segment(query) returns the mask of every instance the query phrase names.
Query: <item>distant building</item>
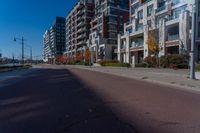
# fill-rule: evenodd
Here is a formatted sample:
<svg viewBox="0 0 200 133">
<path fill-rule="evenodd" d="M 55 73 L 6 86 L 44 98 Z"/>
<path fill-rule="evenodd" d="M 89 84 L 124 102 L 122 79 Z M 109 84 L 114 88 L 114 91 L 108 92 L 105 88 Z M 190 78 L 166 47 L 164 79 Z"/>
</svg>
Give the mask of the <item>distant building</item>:
<svg viewBox="0 0 200 133">
<path fill-rule="evenodd" d="M 122 33 L 124 28 L 124 23 L 128 20 L 129 16 L 129 0 L 94 0 L 95 2 L 95 14 L 94 18 L 91 23 L 90 36 L 88 41 L 88 45 L 92 51 L 95 51 L 97 60 L 103 60 L 101 59 L 108 60 L 117 59 L 117 55 L 114 53 L 114 49 L 118 48 L 117 47 L 117 35 L 118 33 Z"/>
<path fill-rule="evenodd" d="M 86 46 L 86 42 L 89 37 L 90 29 L 90 23 L 93 18 L 94 14 L 94 4 L 93 0 L 79 0 L 71 10 L 68 14 L 66 18 L 66 53 L 67 57 L 72 59 L 77 60 L 79 55 L 83 59 L 84 53 L 83 55 Z"/>
<path fill-rule="evenodd" d="M 158 35 L 156 39 L 157 39 L 159 46 L 159 56 L 170 54 L 189 53 L 190 49 L 191 39 L 191 16 L 192 8 L 191 4 L 192 4 L 190 0 L 130 0 L 130 13 L 129 22 L 124 24 L 124 32 L 118 35 L 118 47 L 115 51 L 118 55 L 118 60 L 122 62 L 130 63 L 134 65 L 140 63 L 142 63 L 144 58 L 150 55 L 147 43 L 148 39 L 149 31 L 157 31 Z M 196 38 L 197 38 L 195 47 L 196 51 L 196 60 L 199 61 L 200 59 L 200 1 L 196 0 L 197 2 L 197 11 L 196 29 L 198 29 L 196 34 Z"/>
<path fill-rule="evenodd" d="M 44 61 L 47 62 L 51 63 L 55 63 L 55 60 L 57 56 L 63 55 L 66 49 L 65 32 L 65 18 L 61 17 L 56 17 L 56 18 L 52 26 L 47 30 L 43 36 L 43 40 L 44 46 L 43 51 L 44 49 Z"/>
<path fill-rule="evenodd" d="M 2 53 L 0 48 L 0 58 L 2 58 Z"/>
</svg>

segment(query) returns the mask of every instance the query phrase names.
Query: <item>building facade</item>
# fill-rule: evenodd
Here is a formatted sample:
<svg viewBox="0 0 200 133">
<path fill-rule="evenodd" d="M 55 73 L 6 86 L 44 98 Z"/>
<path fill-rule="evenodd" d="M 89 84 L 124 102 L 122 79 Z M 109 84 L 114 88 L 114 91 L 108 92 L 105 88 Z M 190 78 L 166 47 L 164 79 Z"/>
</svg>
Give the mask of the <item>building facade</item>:
<svg viewBox="0 0 200 133">
<path fill-rule="evenodd" d="M 128 19 L 129 17 L 129 0 L 95 0 L 95 8 L 94 14 L 95 12 L 94 18 L 91 22 L 90 36 L 87 42 L 87 44 L 91 51 L 95 51 L 96 55 L 96 59 L 103 59 L 107 60 L 116 59 L 117 57 L 113 50 L 117 48 L 117 34 L 123 32 L 124 24 Z"/>
<path fill-rule="evenodd" d="M 90 29 L 90 23 L 93 18 L 94 14 L 94 1 L 92 0 L 79 0 L 76 4 L 68 14 L 66 18 L 66 50 L 65 54 L 66 54 L 68 58 L 73 58 L 71 59 L 80 60 L 77 58 L 84 58 L 84 53 L 83 55 L 86 46 L 86 42 L 89 37 Z"/>
<path fill-rule="evenodd" d="M 124 30 L 123 34 L 118 34 L 118 46 L 116 51 L 118 60 L 123 62 L 130 63 L 134 65 L 143 62 L 143 59 L 151 54 L 148 48 L 147 44 L 149 33 L 156 33 L 156 39 L 158 43 L 159 47 L 159 56 L 170 54 L 189 53 L 190 49 L 191 39 L 191 13 L 192 11 L 191 0 L 134 0 L 130 0 L 130 13 L 129 21 L 124 24 Z M 196 0 L 197 1 L 196 10 L 197 13 L 196 26 L 198 30 L 196 36 L 197 40 L 196 41 L 196 60 L 200 60 L 200 1 Z"/>
<path fill-rule="evenodd" d="M 55 63 L 55 60 L 57 56 L 61 56 L 66 51 L 65 31 L 66 30 L 65 25 L 65 18 L 61 17 L 56 17 L 56 18 L 52 26 L 47 30 L 43 36 L 44 50 L 44 61 L 47 62 L 51 63 Z"/>
</svg>

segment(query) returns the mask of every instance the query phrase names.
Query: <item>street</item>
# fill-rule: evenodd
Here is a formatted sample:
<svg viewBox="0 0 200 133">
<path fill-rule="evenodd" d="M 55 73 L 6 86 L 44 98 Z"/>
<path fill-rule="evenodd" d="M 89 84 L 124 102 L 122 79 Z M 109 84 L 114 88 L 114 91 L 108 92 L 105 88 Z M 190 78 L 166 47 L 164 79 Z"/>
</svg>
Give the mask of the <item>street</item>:
<svg viewBox="0 0 200 133">
<path fill-rule="evenodd" d="M 200 94 L 162 85 L 159 85 L 142 81 L 103 73 L 60 66 L 49 66 L 51 65 L 35 68 L 30 72 L 20 77 L 20 80 L 13 78 L 7 80 L 18 80 L 15 82 L 4 81 L 8 84 L 0 86 L 0 133 L 200 133 Z"/>
</svg>

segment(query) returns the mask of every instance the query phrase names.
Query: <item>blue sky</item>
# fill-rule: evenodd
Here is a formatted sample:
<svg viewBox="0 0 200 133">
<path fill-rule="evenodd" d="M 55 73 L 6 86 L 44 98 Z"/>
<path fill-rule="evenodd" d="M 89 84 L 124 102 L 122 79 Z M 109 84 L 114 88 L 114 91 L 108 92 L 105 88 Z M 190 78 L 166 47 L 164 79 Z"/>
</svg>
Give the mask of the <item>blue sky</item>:
<svg viewBox="0 0 200 133">
<path fill-rule="evenodd" d="M 70 9 L 71 9 L 77 0 L 0 0 L 0 51 L 3 55 L 5 57 L 11 57 L 14 53 L 15 57 L 20 58 L 21 54 L 21 46 L 20 44 L 13 41 L 13 38 L 16 37 L 20 38 L 23 36 L 26 40 L 25 44 L 31 45 L 33 48 L 33 56 L 41 56 L 42 54 L 42 50 L 43 46 L 42 37 L 45 30 L 49 28 L 53 22 L 56 16 L 61 16 L 65 17 Z M 27 46 L 25 50 L 25 55 L 30 55 L 30 49 L 29 51 Z"/>
</svg>

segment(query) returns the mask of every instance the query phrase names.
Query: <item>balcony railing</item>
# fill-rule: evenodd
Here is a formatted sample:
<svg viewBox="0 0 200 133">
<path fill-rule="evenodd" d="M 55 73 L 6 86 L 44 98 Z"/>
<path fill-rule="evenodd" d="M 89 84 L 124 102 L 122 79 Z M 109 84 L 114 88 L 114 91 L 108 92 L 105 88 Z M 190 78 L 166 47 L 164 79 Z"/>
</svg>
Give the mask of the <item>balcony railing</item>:
<svg viewBox="0 0 200 133">
<path fill-rule="evenodd" d="M 122 43 L 121 49 L 125 49 L 127 47 L 123 44 Z"/>
<path fill-rule="evenodd" d="M 142 47 L 144 45 L 144 41 L 139 41 L 137 42 L 132 42 L 131 45 L 132 48 Z"/>
<path fill-rule="evenodd" d="M 164 6 L 162 6 L 158 8 L 157 9 L 156 11 L 157 13 L 166 9 L 166 8 L 165 4 Z"/>
<path fill-rule="evenodd" d="M 180 3 L 182 1 L 178 0 L 172 0 L 172 5 L 175 5 Z"/>
<path fill-rule="evenodd" d="M 144 26 L 142 24 L 140 27 L 139 25 L 136 29 L 136 31 L 140 31 L 144 29 Z"/>
<path fill-rule="evenodd" d="M 170 16 L 168 19 L 168 21 L 176 19 L 178 19 L 180 15 L 172 15 L 174 16 Z"/>
<path fill-rule="evenodd" d="M 168 41 L 178 40 L 179 38 L 179 34 L 174 34 L 176 35 L 168 35 Z"/>
</svg>

